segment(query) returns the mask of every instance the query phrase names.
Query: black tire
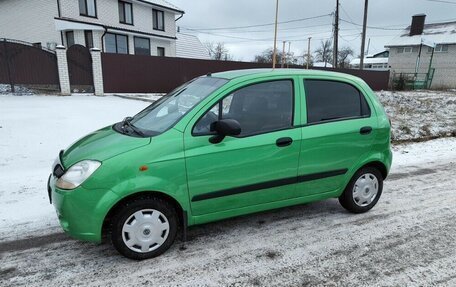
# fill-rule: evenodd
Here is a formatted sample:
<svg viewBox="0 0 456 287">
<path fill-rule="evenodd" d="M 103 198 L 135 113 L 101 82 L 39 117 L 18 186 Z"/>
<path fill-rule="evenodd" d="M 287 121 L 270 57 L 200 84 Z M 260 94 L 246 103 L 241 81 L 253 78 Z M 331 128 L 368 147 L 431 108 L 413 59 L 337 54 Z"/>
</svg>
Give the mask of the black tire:
<svg viewBox="0 0 456 287">
<path fill-rule="evenodd" d="M 378 201 L 382 193 L 383 187 L 383 177 L 380 171 L 373 167 L 364 167 L 357 171 L 352 178 L 346 187 L 339 199 L 340 204 L 347 210 L 353 213 L 363 213 L 368 211 L 374 207 Z M 372 202 L 363 206 L 357 203 L 356 199 L 355 199 L 353 191 L 356 181 L 363 176 L 368 174 L 375 176 L 377 180 L 378 184 L 378 191 L 375 197 Z"/>
<path fill-rule="evenodd" d="M 125 257 L 136 260 L 142 260 L 152 258 L 160 255 L 170 248 L 176 237 L 178 226 L 178 217 L 175 209 L 171 204 L 161 199 L 152 197 L 150 198 L 141 198 L 135 199 L 126 203 L 118 209 L 112 220 L 111 241 L 116 250 Z M 140 212 L 151 216 L 156 211 L 160 214 L 158 219 L 167 223 L 169 227 L 161 236 L 165 238 L 163 234 L 167 234 L 166 240 L 160 244 L 156 244 L 153 247 L 149 246 L 151 248 L 157 248 L 148 252 L 144 252 L 132 250 L 124 241 L 124 236 L 128 237 L 132 234 L 137 234 L 135 233 L 127 233 L 123 234 L 123 228 L 126 221 L 133 217 L 133 221 L 136 220 L 134 214 L 139 211 Z M 150 234 L 156 230 L 159 232 L 155 227 L 151 232 L 147 226 L 148 234 L 143 236 L 154 236 Z M 131 236 L 136 239 L 137 237 Z"/>
</svg>

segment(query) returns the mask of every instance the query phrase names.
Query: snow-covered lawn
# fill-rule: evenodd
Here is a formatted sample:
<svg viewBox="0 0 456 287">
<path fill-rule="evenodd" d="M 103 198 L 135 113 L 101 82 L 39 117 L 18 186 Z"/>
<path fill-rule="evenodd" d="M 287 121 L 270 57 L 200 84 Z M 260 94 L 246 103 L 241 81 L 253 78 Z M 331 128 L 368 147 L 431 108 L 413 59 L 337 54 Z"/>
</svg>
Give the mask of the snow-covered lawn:
<svg viewBox="0 0 456 287">
<path fill-rule="evenodd" d="M 127 285 L 172 286 L 260 286 L 271 285 L 280 286 L 315 285 L 374 286 L 439 285 L 456 286 L 456 275 L 454 269 L 456 262 L 454 239 L 456 232 L 453 209 L 456 202 L 456 181 L 454 177 L 456 158 L 456 137 L 445 138 L 424 142 L 394 146 L 393 168 L 378 206 L 368 213 L 360 215 L 348 214 L 333 200 L 269 212 L 192 228 L 187 250 L 180 250 L 179 242 L 161 257 L 145 262 L 132 262 L 121 257 L 109 246 L 78 242 L 62 237 L 56 214 L 48 201 L 46 183 L 52 163 L 58 152 L 85 134 L 134 114 L 150 103 L 113 97 L 75 96 L 69 97 L 0 95 L 0 286 L 43 286 L 100 285 L 123 286 Z M 397 113 L 393 122 L 407 118 Z M 390 103 L 398 96 L 391 95 Z M 438 118 L 431 121 L 437 126 Z"/>
<path fill-rule="evenodd" d="M 384 106 L 386 111 L 392 122 L 393 133 L 392 136 L 393 141 L 415 140 L 422 138 L 429 138 L 454 135 L 452 136 L 456 136 L 456 92 L 422 91 L 392 92 L 386 91 L 382 91 L 377 93 L 377 95 Z"/>
</svg>

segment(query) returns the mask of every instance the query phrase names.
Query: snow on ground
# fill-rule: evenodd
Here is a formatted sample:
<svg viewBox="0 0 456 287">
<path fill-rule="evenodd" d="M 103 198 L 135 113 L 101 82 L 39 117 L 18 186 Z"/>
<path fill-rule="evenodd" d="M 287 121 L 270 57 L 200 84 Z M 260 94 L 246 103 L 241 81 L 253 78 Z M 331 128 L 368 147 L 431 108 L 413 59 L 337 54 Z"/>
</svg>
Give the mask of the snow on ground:
<svg viewBox="0 0 456 287">
<path fill-rule="evenodd" d="M 75 96 L 70 97 L 48 96 L 16 96 L 0 95 L 0 225 L 0 238 L 12 233 L 14 229 L 23 229 L 21 225 L 31 226 L 35 229 L 48 226 L 55 226 L 54 210 L 47 200 L 46 188 L 47 178 L 51 171 L 51 166 L 61 149 L 65 149 L 73 142 L 88 133 L 121 120 L 125 117 L 135 114 L 151 103 L 128 100 L 115 97 Z"/>
<path fill-rule="evenodd" d="M 376 94 L 384 106 L 386 111 L 392 122 L 393 133 L 392 136 L 393 141 L 415 140 L 422 138 L 429 138 L 445 136 L 456 135 L 456 92 L 420 91 L 395 92 L 381 91 Z"/>
<path fill-rule="evenodd" d="M 404 286 L 429 285 L 456 286 L 456 254 L 454 208 L 456 201 L 456 137 L 445 138 L 419 143 L 395 145 L 393 167 L 380 202 L 371 212 L 360 215 L 347 214 L 335 200 L 330 200 L 217 222 L 190 229 L 187 250 L 181 250 L 179 242 L 161 257 L 144 262 L 133 262 L 121 257 L 108 245 L 97 245 L 71 240 L 62 233 L 55 213 L 47 198 L 46 182 L 53 161 L 59 150 L 66 147 L 83 135 L 134 114 L 150 103 L 113 97 L 76 96 L 68 97 L 44 96 L 0 96 L 0 286 L 35 286 L 108 285 L 193 286 L 198 285 L 221 286 L 302 286 L 337 286 Z M 401 99 L 398 104 L 403 105 L 409 100 Z M 398 119 L 407 119 L 397 114 Z"/>
</svg>

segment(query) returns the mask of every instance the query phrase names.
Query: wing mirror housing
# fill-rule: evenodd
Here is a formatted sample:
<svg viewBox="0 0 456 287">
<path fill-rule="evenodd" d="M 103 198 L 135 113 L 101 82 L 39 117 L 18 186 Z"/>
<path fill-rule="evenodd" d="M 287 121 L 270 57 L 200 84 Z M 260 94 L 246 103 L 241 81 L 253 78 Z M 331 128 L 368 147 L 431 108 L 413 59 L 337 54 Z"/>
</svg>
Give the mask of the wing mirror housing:
<svg viewBox="0 0 456 287">
<path fill-rule="evenodd" d="M 225 137 L 228 136 L 236 136 L 240 134 L 241 132 L 241 127 L 239 122 L 233 119 L 223 119 L 218 121 L 211 124 L 211 126 L 210 130 L 217 133 L 216 135 L 212 136 L 209 140 L 211 143 L 216 144 L 222 142 Z"/>
</svg>

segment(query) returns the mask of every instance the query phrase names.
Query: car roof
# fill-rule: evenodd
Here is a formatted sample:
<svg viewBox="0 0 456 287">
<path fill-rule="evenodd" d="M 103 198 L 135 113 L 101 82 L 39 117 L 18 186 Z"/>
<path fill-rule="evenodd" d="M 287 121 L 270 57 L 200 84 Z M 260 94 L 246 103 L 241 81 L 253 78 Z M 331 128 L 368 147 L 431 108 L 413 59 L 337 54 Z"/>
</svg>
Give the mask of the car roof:
<svg viewBox="0 0 456 287">
<path fill-rule="evenodd" d="M 261 77 L 276 76 L 310 76 L 333 77 L 340 77 L 349 78 L 353 80 L 359 80 L 358 77 L 343 73 L 328 71 L 321 70 L 305 69 L 280 69 L 265 68 L 261 69 L 250 69 L 236 70 L 214 73 L 210 76 L 216 77 L 223 78 L 231 80 L 237 78 L 253 76 Z"/>
</svg>

